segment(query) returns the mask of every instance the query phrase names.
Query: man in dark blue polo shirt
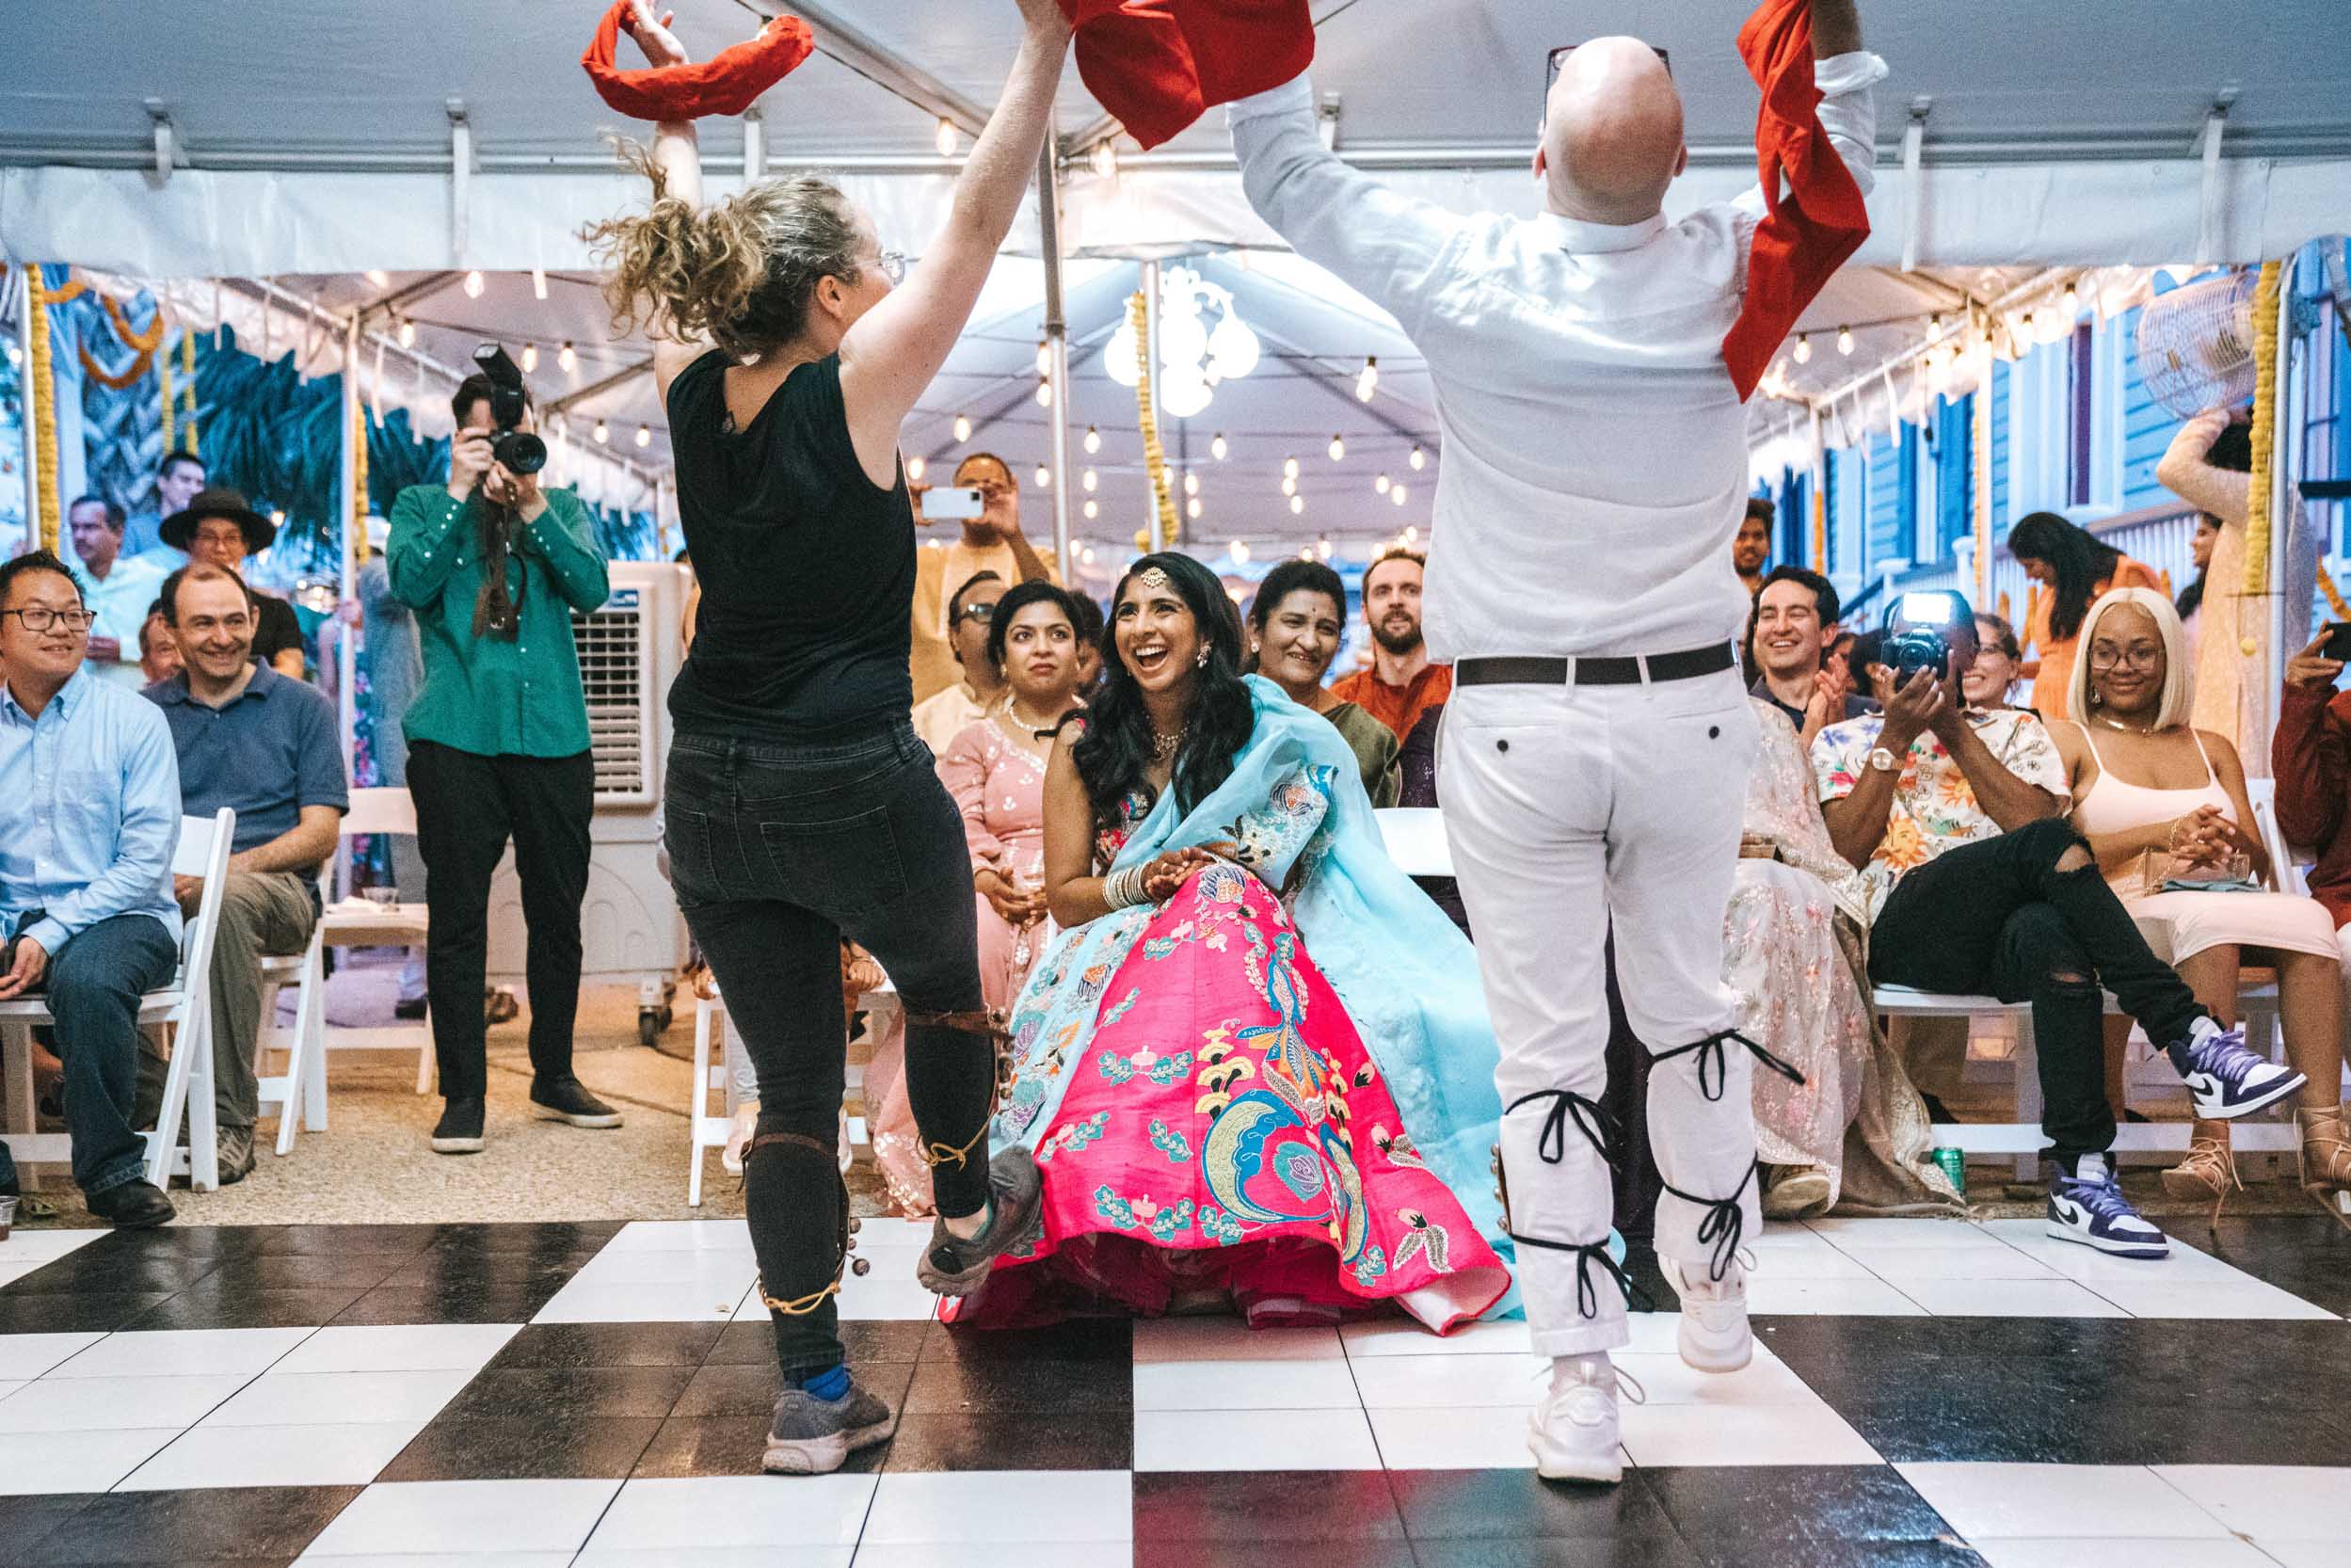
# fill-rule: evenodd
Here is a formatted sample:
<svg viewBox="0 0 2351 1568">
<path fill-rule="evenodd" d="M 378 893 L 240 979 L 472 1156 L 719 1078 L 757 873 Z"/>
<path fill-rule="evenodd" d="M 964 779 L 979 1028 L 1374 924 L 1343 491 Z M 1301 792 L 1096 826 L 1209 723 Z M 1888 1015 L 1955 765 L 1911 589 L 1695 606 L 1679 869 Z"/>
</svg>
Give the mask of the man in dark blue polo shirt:
<svg viewBox="0 0 2351 1568">
<path fill-rule="evenodd" d="M 149 687 L 145 695 L 163 709 L 177 752 L 184 814 L 208 817 L 225 806 L 237 813 L 211 967 L 211 994 L 217 1032 L 214 1048 L 220 1180 L 239 1180 L 252 1166 L 252 1129 L 259 1107 L 254 1051 L 260 1027 L 260 957 L 302 953 L 319 917 L 314 877 L 333 851 L 348 795 L 333 706 L 318 690 L 250 660 L 259 617 L 255 598 L 233 571 L 200 563 L 176 571 L 165 582 L 161 603 L 184 662 L 183 673 Z M 161 1064 L 143 1057 L 141 1102 L 161 1103 Z M 184 912 L 196 909 L 201 879 L 178 877 L 174 888 Z"/>
</svg>

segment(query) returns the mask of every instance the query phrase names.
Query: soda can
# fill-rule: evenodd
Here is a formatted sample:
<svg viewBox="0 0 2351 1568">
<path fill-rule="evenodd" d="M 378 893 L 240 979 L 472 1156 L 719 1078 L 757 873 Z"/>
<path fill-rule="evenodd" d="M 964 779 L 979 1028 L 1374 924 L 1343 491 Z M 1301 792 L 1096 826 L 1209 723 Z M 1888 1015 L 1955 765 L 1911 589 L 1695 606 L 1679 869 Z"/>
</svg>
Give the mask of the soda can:
<svg viewBox="0 0 2351 1568">
<path fill-rule="evenodd" d="M 1939 1147 L 1932 1151 L 1933 1157 L 1958 1192 L 1964 1194 L 1966 1188 L 1964 1151 L 1952 1147 Z"/>
</svg>

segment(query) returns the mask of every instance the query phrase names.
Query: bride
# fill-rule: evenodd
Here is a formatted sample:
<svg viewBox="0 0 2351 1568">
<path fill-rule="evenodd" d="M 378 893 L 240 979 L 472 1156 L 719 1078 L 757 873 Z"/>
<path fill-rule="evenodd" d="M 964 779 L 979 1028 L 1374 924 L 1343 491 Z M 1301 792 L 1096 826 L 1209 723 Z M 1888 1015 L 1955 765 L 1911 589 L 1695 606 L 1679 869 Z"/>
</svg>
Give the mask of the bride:
<svg viewBox="0 0 2351 1568">
<path fill-rule="evenodd" d="M 1492 1078 L 1496 1052 L 1467 942 L 1385 857 L 1354 758 L 1335 728 L 1262 678 L 1241 676 L 1239 625 L 1217 578 L 1190 557 L 1165 552 L 1138 559 L 1115 592 L 1101 695 L 1057 740 L 1045 780 L 1046 896 L 1063 933 L 1041 957 L 1013 1011 L 1013 1082 L 995 1137 L 1032 1148 L 1044 1179 L 1044 1233 L 1031 1249 L 1000 1259 L 982 1297 L 948 1307 L 957 1320 L 1027 1323 L 1109 1306 L 1150 1313 L 1237 1307 L 1253 1325 L 1329 1321 L 1393 1301 L 1438 1332 L 1514 1303 L 1488 1172 L 1498 1106 Z"/>
</svg>

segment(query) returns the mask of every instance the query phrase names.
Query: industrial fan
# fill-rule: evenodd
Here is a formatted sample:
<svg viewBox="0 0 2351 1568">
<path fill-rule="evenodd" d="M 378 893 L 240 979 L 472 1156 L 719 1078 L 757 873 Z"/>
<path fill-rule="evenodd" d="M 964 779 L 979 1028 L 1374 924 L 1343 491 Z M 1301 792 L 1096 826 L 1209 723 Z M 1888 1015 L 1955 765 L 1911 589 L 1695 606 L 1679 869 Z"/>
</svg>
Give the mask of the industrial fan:
<svg viewBox="0 0 2351 1568">
<path fill-rule="evenodd" d="M 2256 376 L 2252 312 L 2259 274 L 2247 270 L 2188 285 L 2155 298 L 2141 311 L 2136 333 L 2139 372 L 2153 397 L 2178 418 L 2188 419 L 2210 408 L 2242 406 L 2253 397 Z"/>
</svg>

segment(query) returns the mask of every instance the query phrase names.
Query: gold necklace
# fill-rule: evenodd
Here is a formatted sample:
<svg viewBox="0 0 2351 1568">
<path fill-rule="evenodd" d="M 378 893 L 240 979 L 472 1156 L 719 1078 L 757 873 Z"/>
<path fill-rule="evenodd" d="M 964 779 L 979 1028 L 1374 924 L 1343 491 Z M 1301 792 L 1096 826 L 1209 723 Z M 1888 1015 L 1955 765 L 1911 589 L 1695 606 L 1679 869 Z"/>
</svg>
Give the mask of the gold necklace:
<svg viewBox="0 0 2351 1568">
<path fill-rule="evenodd" d="M 1154 729 L 1154 759 L 1160 761 L 1166 761 L 1174 757 L 1182 744 L 1188 729 L 1179 729 L 1172 734 Z"/>
<path fill-rule="evenodd" d="M 2114 730 L 2144 737 L 2154 733 L 2154 727 L 2140 728 L 2125 724 L 2108 715 L 2102 713 L 2096 713 L 2091 716 L 2098 723 Z"/>
</svg>

